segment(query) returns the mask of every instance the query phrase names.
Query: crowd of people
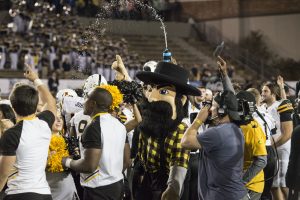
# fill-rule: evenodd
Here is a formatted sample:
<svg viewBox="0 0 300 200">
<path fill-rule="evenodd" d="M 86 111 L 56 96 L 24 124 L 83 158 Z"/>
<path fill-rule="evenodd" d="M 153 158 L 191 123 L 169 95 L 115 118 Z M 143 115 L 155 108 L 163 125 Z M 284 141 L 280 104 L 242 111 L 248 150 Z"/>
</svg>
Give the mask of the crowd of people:
<svg viewBox="0 0 300 200">
<path fill-rule="evenodd" d="M 250 199 L 299 200 L 300 181 L 299 170 L 299 104 L 293 105 L 286 95 L 283 78 L 279 76 L 276 82 L 266 82 L 259 88 L 248 88 L 244 91 L 231 82 L 226 63 L 220 56 L 217 63 L 220 73 L 219 78 L 223 86 L 222 91 L 214 92 L 202 86 L 196 87 L 188 83 L 190 73 L 177 64 L 173 58 L 171 62 L 158 62 L 153 61 L 145 63 L 142 70 L 137 72 L 136 77 L 142 82 L 138 83 L 129 74 L 121 57 L 117 55 L 111 66 L 115 73 L 114 81 L 107 81 L 102 74 L 93 74 L 84 81 L 81 92 L 66 88 L 57 92 L 56 100 L 40 79 L 32 66 L 27 65 L 24 76 L 31 84 L 17 83 L 12 90 L 8 100 L 0 100 L 0 154 L 0 182 L 1 196 L 4 200 L 19 199 L 25 200 L 40 199 L 69 200 L 123 199 L 202 200 L 245 200 Z M 299 94 L 300 82 L 296 86 Z"/>
<path fill-rule="evenodd" d="M 52 71 L 56 71 L 63 77 L 71 71 L 78 71 L 89 74 L 105 71 L 104 73 L 108 80 L 111 80 L 110 75 L 110 68 L 109 64 L 113 58 L 115 54 L 121 54 L 125 62 L 130 69 L 135 70 L 140 66 L 141 62 L 137 54 L 128 52 L 128 48 L 127 41 L 123 38 L 116 40 L 109 37 L 105 37 L 96 31 L 97 27 L 93 30 L 87 30 L 79 24 L 75 17 L 65 16 L 58 16 L 52 13 L 35 13 L 30 17 L 34 22 L 32 27 L 24 33 L 22 29 L 18 27 L 16 32 L 11 29 L 6 27 L 3 31 L 1 40 L 0 65 L 0 70 L 6 69 L 17 70 L 23 70 L 25 64 L 32 65 L 45 79 Z M 47 15 L 46 19 L 43 15 Z"/>
</svg>

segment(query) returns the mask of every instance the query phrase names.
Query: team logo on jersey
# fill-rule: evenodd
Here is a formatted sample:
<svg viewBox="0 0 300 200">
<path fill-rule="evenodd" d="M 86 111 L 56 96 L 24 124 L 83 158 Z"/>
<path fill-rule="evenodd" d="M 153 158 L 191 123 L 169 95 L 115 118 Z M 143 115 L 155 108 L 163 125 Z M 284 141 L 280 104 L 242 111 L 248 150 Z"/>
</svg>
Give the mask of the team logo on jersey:
<svg viewBox="0 0 300 200">
<path fill-rule="evenodd" d="M 75 105 L 76 107 L 83 108 L 83 104 L 79 102 L 78 101 Z"/>
</svg>

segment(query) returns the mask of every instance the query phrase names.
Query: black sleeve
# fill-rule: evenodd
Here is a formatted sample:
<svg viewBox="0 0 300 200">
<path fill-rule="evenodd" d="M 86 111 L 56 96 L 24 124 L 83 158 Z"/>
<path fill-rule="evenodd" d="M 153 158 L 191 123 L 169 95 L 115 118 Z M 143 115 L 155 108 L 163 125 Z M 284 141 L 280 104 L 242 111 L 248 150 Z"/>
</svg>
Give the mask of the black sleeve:
<svg viewBox="0 0 300 200">
<path fill-rule="evenodd" d="M 291 102 L 288 100 L 284 100 L 279 106 L 277 109 L 278 112 L 280 116 L 280 122 L 292 121 L 292 117 L 293 109 Z"/>
<path fill-rule="evenodd" d="M 288 112 L 285 112 L 280 114 L 280 122 L 292 121 L 292 111 Z"/>
<path fill-rule="evenodd" d="M 22 121 L 18 123 L 18 124 L 11 128 L 5 131 L 2 136 L 0 140 L 0 155 L 7 156 L 12 156 L 16 155 L 16 151 L 18 147 L 21 135 L 22 129 L 23 121 Z"/>
<path fill-rule="evenodd" d="M 47 123 L 51 130 L 52 128 L 52 126 L 55 120 L 55 116 L 54 115 L 51 111 L 47 110 L 46 110 L 42 112 L 37 115 L 37 116 L 39 119 L 44 121 L 47 122 Z"/>
<path fill-rule="evenodd" d="M 86 127 L 82 136 L 82 137 L 81 141 L 84 148 L 86 149 L 91 148 L 102 149 L 101 140 L 101 130 L 100 125 L 98 120 L 96 120 L 91 123 L 91 124 Z"/>
</svg>

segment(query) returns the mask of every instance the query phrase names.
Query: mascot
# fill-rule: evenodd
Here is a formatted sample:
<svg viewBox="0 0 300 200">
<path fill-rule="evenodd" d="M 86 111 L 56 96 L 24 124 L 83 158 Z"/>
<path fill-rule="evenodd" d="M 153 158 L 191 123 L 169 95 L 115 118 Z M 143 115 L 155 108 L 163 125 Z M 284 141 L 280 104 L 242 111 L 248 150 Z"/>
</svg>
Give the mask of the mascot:
<svg viewBox="0 0 300 200">
<path fill-rule="evenodd" d="M 142 71 L 137 73 L 137 78 L 147 85 L 147 97 L 142 101 L 141 109 L 142 121 L 139 126 L 141 133 L 139 137 L 138 158 L 141 164 L 143 171 L 140 178 L 140 186 L 136 195 L 136 199 L 141 200 L 154 200 L 158 199 L 169 200 L 178 200 L 182 191 L 182 187 L 187 170 L 189 158 L 189 151 L 182 148 L 180 142 L 184 132 L 187 127 L 182 121 L 187 114 L 187 95 L 197 96 L 201 95 L 198 89 L 188 84 L 189 72 L 180 66 L 166 62 L 159 62 L 154 72 L 148 71 Z"/>
</svg>

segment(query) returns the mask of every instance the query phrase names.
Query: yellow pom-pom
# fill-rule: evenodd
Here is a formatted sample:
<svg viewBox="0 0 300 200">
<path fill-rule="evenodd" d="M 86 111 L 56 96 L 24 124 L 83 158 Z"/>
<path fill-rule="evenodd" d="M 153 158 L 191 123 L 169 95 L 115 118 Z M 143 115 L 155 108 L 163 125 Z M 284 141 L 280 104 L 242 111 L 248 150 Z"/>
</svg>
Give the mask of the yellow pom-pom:
<svg viewBox="0 0 300 200">
<path fill-rule="evenodd" d="M 117 86 L 109 85 L 102 85 L 95 87 L 98 88 L 102 88 L 110 92 L 112 96 L 113 101 L 111 106 L 110 109 L 113 110 L 116 108 L 120 107 L 119 106 L 123 101 L 123 95 L 120 91 Z"/>
<path fill-rule="evenodd" d="M 47 170 L 51 172 L 60 172 L 64 171 L 63 167 L 61 162 L 63 157 L 68 157 L 69 155 L 69 153 L 67 149 L 67 145 L 64 138 L 60 135 L 52 135 L 49 148 L 48 155 L 47 166 Z"/>
</svg>

